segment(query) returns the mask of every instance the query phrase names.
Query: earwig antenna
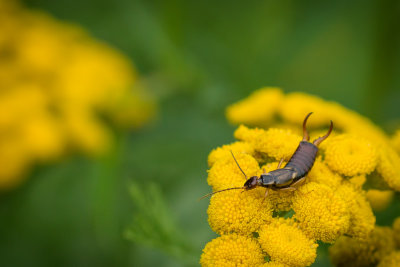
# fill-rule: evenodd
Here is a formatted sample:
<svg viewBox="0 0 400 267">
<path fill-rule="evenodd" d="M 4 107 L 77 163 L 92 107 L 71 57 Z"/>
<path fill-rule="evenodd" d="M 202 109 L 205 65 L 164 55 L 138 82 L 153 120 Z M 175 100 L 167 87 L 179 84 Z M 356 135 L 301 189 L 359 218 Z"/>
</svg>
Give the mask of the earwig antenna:
<svg viewBox="0 0 400 267">
<path fill-rule="evenodd" d="M 245 187 L 232 187 L 234 188 L 229 188 L 221 190 L 207 194 L 200 198 L 198 199 L 201 200 L 209 196 L 211 196 L 217 193 L 230 190 L 241 189 L 245 189 Z M 236 159 L 232 151 L 232 150 L 230 151 L 232 155 L 234 160 L 236 163 L 238 167 L 245 177 L 247 180 L 247 177 L 245 173 L 241 168 Z"/>
<path fill-rule="evenodd" d="M 241 172 L 242 172 L 246 179 L 247 179 L 247 177 L 245 173 L 241 168 L 236 159 L 232 151 L 233 150 L 230 151 L 233 157 L 233 158 L 235 161 Z"/>
<path fill-rule="evenodd" d="M 317 146 L 329 136 L 332 131 L 333 127 L 333 123 L 334 122 L 330 121 L 331 122 L 330 127 L 326 135 L 325 135 L 314 140 L 313 143 L 316 147 Z"/>
<path fill-rule="evenodd" d="M 313 114 L 313 112 L 310 112 L 305 118 L 303 122 L 303 140 L 301 141 L 309 141 L 309 134 L 306 128 L 306 124 L 308 119 L 311 114 Z"/>
<path fill-rule="evenodd" d="M 239 189 L 246 189 L 243 187 L 232 187 L 234 188 L 229 188 L 221 190 L 207 194 L 200 198 L 198 199 L 201 200 L 209 196 L 211 196 L 217 193 L 230 190 Z"/>
</svg>

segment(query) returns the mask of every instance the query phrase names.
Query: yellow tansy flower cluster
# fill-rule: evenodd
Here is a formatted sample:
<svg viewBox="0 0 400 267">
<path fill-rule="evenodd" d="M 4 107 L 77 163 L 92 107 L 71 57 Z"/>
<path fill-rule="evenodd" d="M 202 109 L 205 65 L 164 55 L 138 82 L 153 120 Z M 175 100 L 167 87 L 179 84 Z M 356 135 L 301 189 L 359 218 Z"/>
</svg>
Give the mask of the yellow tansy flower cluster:
<svg viewBox="0 0 400 267">
<path fill-rule="evenodd" d="M 380 266 L 392 266 L 390 265 L 382 265 L 389 260 L 385 258 L 390 255 L 398 249 L 395 242 L 394 237 L 393 229 L 389 227 L 384 227 L 376 226 L 366 240 L 358 240 L 343 236 L 338 239 L 329 249 L 332 262 L 337 266 L 375 266 L 380 263 Z"/>
<path fill-rule="evenodd" d="M 209 266 L 309 266 L 316 260 L 318 241 L 335 244 L 331 250 L 333 262 L 341 266 L 339 259 L 342 253 L 349 252 L 342 258 L 351 259 L 356 253 L 369 254 L 365 262 L 372 262 L 376 265 L 385 256 L 395 250 L 395 229 L 376 226 L 372 207 L 377 210 L 385 209 L 390 203 L 393 197 L 393 191 L 400 191 L 400 158 L 393 145 L 393 141 L 381 130 L 370 121 L 356 113 L 334 102 L 328 102 L 316 97 L 301 93 L 284 94 L 279 88 L 263 88 L 249 97 L 227 108 L 227 119 L 238 126 L 233 135 L 239 141 L 213 149 L 208 158 L 209 169 L 207 180 L 214 192 L 225 189 L 242 187 L 248 178 L 277 169 L 278 163 L 283 158 L 283 167 L 293 154 L 302 139 L 302 124 L 305 117 L 309 112 L 315 112 L 307 123 L 312 141 L 327 132 L 330 120 L 334 121 L 334 131 L 319 147 L 319 151 L 313 166 L 307 176 L 304 184 L 294 191 L 269 191 L 265 198 L 266 188 L 260 186 L 252 190 L 234 189 L 220 192 L 211 196 L 208 212 L 209 223 L 212 229 L 221 236 L 215 240 L 220 240 L 218 251 L 213 244 L 214 240 L 207 244 L 201 257 L 201 265 Z M 251 265 L 232 256 L 232 242 L 245 251 L 250 251 L 256 242 L 267 260 Z M 363 249 L 357 249 L 353 244 L 366 243 Z M 217 250 L 220 256 L 218 264 L 215 264 Z M 363 188 L 367 182 L 370 188 L 367 192 Z M 257 248 L 254 257 L 259 257 L 260 252 Z M 372 188 L 373 184 L 379 184 L 379 188 Z M 247 241 L 241 240 L 252 240 L 251 246 Z M 229 237 L 235 235 L 234 241 Z M 237 159 L 237 165 L 232 155 Z"/>
<path fill-rule="evenodd" d="M 41 163 L 56 159 L 72 150 L 92 155 L 96 155 L 106 150 L 112 144 L 112 132 L 109 127 L 109 123 L 130 128 L 139 127 L 153 116 L 155 111 L 154 103 L 145 94 L 144 90 L 140 88 L 134 68 L 126 57 L 106 44 L 94 39 L 79 26 L 58 21 L 45 13 L 24 8 L 17 1 L 0 0 L 0 166 L 0 188 L 10 187 L 18 183 L 27 169 L 36 162 Z"/>
<path fill-rule="evenodd" d="M 399 251 L 395 251 L 387 255 L 379 262 L 378 267 L 398 267 L 400 262 L 400 249 Z"/>
</svg>

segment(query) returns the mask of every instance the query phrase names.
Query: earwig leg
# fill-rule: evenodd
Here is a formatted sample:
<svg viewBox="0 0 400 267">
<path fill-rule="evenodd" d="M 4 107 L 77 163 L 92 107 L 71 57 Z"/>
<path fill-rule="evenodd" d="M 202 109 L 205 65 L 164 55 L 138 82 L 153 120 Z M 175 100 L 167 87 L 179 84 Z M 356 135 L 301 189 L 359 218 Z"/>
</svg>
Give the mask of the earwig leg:
<svg viewBox="0 0 400 267">
<path fill-rule="evenodd" d="M 296 187 L 289 187 L 285 188 L 279 189 L 279 191 L 283 191 L 290 192 L 297 191 L 295 192 L 300 194 L 301 195 L 305 195 Z"/>
<path fill-rule="evenodd" d="M 263 199 L 261 203 L 262 206 L 264 202 L 268 195 L 269 191 L 269 189 L 266 189 L 266 191 Z"/>
<path fill-rule="evenodd" d="M 287 191 L 289 192 L 297 190 L 298 188 L 299 187 L 304 184 L 305 180 L 306 182 L 306 177 L 304 177 L 300 179 L 292 184 L 291 185 L 290 187 L 284 188 L 279 189 L 279 191 Z"/>
<path fill-rule="evenodd" d="M 318 138 L 315 140 L 313 142 L 314 145 L 317 146 L 329 136 L 332 131 L 333 127 L 333 122 L 331 121 L 330 127 L 326 135 L 323 136 Z"/>
<path fill-rule="evenodd" d="M 306 177 L 302 177 L 304 178 L 301 178 L 292 184 L 291 183 L 291 187 L 297 188 L 302 185 L 303 185 L 306 180 Z"/>
<path fill-rule="evenodd" d="M 297 188 L 293 187 L 288 187 L 284 188 L 280 188 L 279 191 L 288 191 L 289 192 L 297 190 Z"/>
<path fill-rule="evenodd" d="M 309 117 L 313 112 L 310 112 L 305 118 L 303 122 L 303 141 L 309 141 L 309 136 L 308 132 L 306 128 L 306 124 Z"/>
<path fill-rule="evenodd" d="M 282 158 L 279 163 L 277 167 L 278 170 L 281 166 L 284 160 L 284 158 Z"/>
</svg>

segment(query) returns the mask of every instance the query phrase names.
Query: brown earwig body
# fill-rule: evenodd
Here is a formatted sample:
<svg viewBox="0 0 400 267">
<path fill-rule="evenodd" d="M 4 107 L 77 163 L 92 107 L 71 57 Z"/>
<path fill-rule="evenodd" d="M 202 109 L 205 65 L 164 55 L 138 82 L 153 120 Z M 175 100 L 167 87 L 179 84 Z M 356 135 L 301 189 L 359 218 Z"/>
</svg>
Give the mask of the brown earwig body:
<svg viewBox="0 0 400 267">
<path fill-rule="evenodd" d="M 306 128 L 307 121 L 312 112 L 305 117 L 303 124 L 303 139 L 298 146 L 296 150 L 287 163 L 283 168 L 279 168 L 283 162 L 283 158 L 280 162 L 277 169 L 260 175 L 260 177 L 254 176 L 248 179 L 246 175 L 239 165 L 231 150 L 233 158 L 241 171 L 247 179 L 243 187 L 229 188 L 212 193 L 205 196 L 204 197 L 227 190 L 240 189 L 250 190 L 260 186 L 267 188 L 266 197 L 268 193 L 268 189 L 277 190 L 292 191 L 297 189 L 297 187 L 303 184 L 306 176 L 313 166 L 318 150 L 318 145 L 329 136 L 333 128 L 333 124 L 332 120 L 327 134 L 314 140 L 313 143 L 309 142 L 309 135 Z"/>
</svg>

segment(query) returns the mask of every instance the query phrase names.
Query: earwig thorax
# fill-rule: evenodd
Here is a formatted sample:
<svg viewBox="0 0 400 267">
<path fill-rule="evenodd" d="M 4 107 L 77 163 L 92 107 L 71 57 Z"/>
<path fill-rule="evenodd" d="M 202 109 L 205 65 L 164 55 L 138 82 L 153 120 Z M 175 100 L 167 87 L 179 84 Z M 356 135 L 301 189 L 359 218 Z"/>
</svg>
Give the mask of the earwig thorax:
<svg viewBox="0 0 400 267">
<path fill-rule="evenodd" d="M 274 176 L 268 173 L 265 173 L 261 175 L 260 178 L 261 181 L 260 182 L 265 186 L 269 185 L 273 185 L 275 182 Z"/>
</svg>

